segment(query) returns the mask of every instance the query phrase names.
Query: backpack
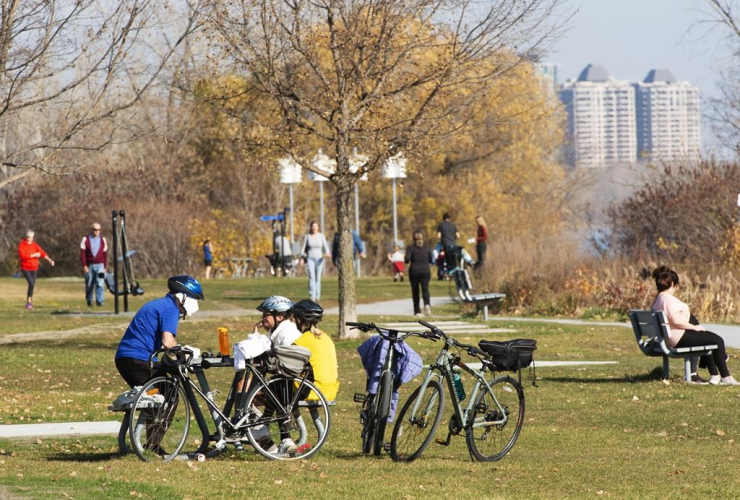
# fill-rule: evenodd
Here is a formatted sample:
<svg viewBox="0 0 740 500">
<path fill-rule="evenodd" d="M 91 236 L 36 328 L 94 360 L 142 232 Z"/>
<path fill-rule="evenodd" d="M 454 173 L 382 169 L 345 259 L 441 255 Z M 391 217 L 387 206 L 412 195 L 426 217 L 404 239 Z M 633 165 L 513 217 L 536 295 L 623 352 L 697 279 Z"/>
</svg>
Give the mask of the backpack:
<svg viewBox="0 0 740 500">
<path fill-rule="evenodd" d="M 491 356 L 491 360 L 495 368 L 504 371 L 518 371 L 522 368 L 529 367 L 533 360 L 533 354 L 536 349 L 536 341 L 532 339 L 516 339 L 507 341 L 491 341 L 483 340 L 479 342 L 479 347 L 485 352 Z"/>
<path fill-rule="evenodd" d="M 300 377 L 307 367 L 311 355 L 311 351 L 304 347 L 292 345 L 286 346 L 277 346 L 272 351 L 276 361 L 277 367 L 277 372 L 287 377 Z"/>
</svg>

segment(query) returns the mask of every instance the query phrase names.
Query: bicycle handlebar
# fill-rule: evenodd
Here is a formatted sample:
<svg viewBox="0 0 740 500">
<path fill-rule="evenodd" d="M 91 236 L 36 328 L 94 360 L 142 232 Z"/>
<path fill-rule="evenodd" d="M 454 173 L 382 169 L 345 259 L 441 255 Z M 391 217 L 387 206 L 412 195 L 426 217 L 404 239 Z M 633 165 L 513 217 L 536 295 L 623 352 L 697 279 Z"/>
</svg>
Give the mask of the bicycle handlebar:
<svg viewBox="0 0 740 500">
<path fill-rule="evenodd" d="M 411 331 L 404 331 L 380 327 L 374 323 L 349 322 L 345 322 L 345 325 L 362 331 L 366 333 L 372 330 L 374 330 L 383 338 L 390 341 L 398 341 L 403 340 L 410 336 L 418 336 L 429 340 L 436 341 L 439 337 L 433 334 L 431 335 L 425 332 Z"/>
<path fill-rule="evenodd" d="M 178 365 L 188 365 L 193 358 L 194 352 L 180 345 L 175 345 L 177 346 L 161 348 L 152 353 L 149 358 L 149 363 L 150 369 L 153 369 L 154 360 L 158 354 L 170 355 L 170 354 L 174 355 L 174 361 L 176 361 Z"/>
<path fill-rule="evenodd" d="M 449 344 L 456 347 L 466 350 L 469 355 L 476 357 L 482 360 L 490 360 L 490 355 L 483 351 L 472 345 L 464 344 L 455 339 L 450 337 L 439 328 L 434 325 L 423 320 L 419 320 L 418 322 L 430 330 L 434 340 L 442 338 Z"/>
</svg>

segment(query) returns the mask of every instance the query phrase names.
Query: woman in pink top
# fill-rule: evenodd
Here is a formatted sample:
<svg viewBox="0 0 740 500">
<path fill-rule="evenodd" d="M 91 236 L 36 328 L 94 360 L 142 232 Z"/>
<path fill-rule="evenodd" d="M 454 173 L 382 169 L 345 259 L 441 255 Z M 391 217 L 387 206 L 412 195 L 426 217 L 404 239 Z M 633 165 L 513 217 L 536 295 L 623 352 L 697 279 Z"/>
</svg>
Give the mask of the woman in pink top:
<svg viewBox="0 0 740 500">
<path fill-rule="evenodd" d="M 654 311 L 664 311 L 670 328 L 670 338 L 666 339 L 666 344 L 671 348 L 679 348 L 712 344 L 719 346 L 712 353 L 703 357 L 711 376 L 709 383 L 715 385 L 740 385 L 730 374 L 727 364 L 727 356 L 723 339 L 719 335 L 708 331 L 702 326 L 698 324 L 692 324 L 689 306 L 673 296 L 680 282 L 677 273 L 666 266 L 661 266 L 652 273 L 659 293 L 650 308 Z"/>
</svg>

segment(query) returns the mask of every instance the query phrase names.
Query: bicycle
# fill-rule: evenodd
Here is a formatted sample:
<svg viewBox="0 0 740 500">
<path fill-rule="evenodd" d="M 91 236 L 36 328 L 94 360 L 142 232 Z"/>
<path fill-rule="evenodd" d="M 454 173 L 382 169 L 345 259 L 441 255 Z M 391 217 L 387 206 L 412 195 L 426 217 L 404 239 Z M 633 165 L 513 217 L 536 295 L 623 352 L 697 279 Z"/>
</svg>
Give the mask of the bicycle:
<svg viewBox="0 0 740 500">
<path fill-rule="evenodd" d="M 373 453 L 377 457 L 384 448 L 385 430 L 390 412 L 390 406 L 394 382 L 395 350 L 393 346 L 411 336 L 418 336 L 434 340 L 432 336 L 424 332 L 407 332 L 382 328 L 373 323 L 345 322 L 347 326 L 360 330 L 365 333 L 375 330 L 381 338 L 389 342 L 388 354 L 383 363 L 380 379 L 376 393 L 354 393 L 354 402 L 363 404 L 361 411 L 362 436 L 362 453 L 367 454 Z"/>
<path fill-rule="evenodd" d="M 267 379 L 261 372 L 274 373 L 275 369 L 267 355 L 246 364 L 246 382 L 242 391 L 244 404 L 239 407 L 233 420 L 228 417 L 235 395 L 232 388 L 223 411 L 214 401 L 215 391 L 211 391 L 203 371 L 212 366 L 233 366 L 233 359 L 213 357 L 194 358 L 192 350 L 178 346 L 156 351 L 150 359 L 150 367 L 156 355 L 163 354 L 162 363 L 168 366 L 166 374 L 152 379 L 140 388 L 131 404 L 128 426 L 131 447 L 142 461 L 160 459 L 167 462 L 176 458 L 204 458 L 211 442 L 215 442 L 215 447 L 208 455 L 219 453 L 228 443 L 239 449 L 246 440 L 260 455 L 273 460 L 306 459 L 317 453 L 326 442 L 331 423 L 329 404 L 323 394 L 308 378 L 308 369 L 299 377 L 275 375 Z M 181 454 L 188 438 L 192 416 L 197 424 L 200 435 L 188 442 L 190 446 L 198 446 L 194 452 Z M 203 400 L 217 430 L 211 433 L 198 401 L 196 394 Z M 296 445 L 290 449 L 281 449 L 280 444 L 288 436 Z M 196 374 L 200 387 L 189 378 L 190 373 Z M 306 425 L 307 417 L 314 423 L 313 428 Z M 306 400 L 310 393 L 314 399 Z"/>
<path fill-rule="evenodd" d="M 390 444 L 390 452 L 394 461 L 414 461 L 421 455 L 434 437 L 440 422 L 445 401 L 445 395 L 441 382 L 446 379 L 454 413 L 448 423 L 449 431 L 446 440 L 437 439 L 437 443 L 448 446 L 452 435 L 458 435 L 464 431 L 471 458 L 483 461 L 497 461 L 504 457 L 514 445 L 521 431 L 525 412 L 525 397 L 520 383 L 509 375 L 494 377 L 490 385 L 485 376 L 488 371 L 495 371 L 499 363 L 488 352 L 455 340 L 433 325 L 423 321 L 418 322 L 429 329 L 434 337 L 443 339 L 444 343 L 435 362 L 429 366 L 423 382 L 411 395 L 402 408 L 393 429 Z M 465 396 L 462 384 L 458 377 L 461 369 L 476 379 L 466 407 L 462 409 L 461 402 Z M 448 353 L 451 348 L 462 350 L 481 361 L 482 367 L 479 371 L 463 363 L 460 356 Z"/>
</svg>

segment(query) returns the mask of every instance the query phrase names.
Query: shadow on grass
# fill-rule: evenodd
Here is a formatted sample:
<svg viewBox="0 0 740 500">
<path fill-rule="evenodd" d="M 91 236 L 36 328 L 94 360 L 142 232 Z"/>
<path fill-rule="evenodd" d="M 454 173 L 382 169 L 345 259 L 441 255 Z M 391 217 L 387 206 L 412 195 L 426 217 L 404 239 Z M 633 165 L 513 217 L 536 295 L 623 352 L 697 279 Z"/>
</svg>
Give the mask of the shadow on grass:
<svg viewBox="0 0 740 500">
<path fill-rule="evenodd" d="M 71 462 L 99 462 L 122 458 L 124 456 L 119 452 L 103 452 L 99 453 L 59 453 L 51 455 L 47 459 L 48 461 Z"/>
<path fill-rule="evenodd" d="M 567 377 L 550 377 L 546 376 L 538 377 L 538 381 L 543 382 L 580 383 L 578 384 L 601 384 L 610 383 L 614 384 L 648 382 L 653 382 L 662 380 L 662 368 L 658 367 L 647 373 L 636 375 L 625 374 L 623 378 L 589 378 Z"/>
</svg>

